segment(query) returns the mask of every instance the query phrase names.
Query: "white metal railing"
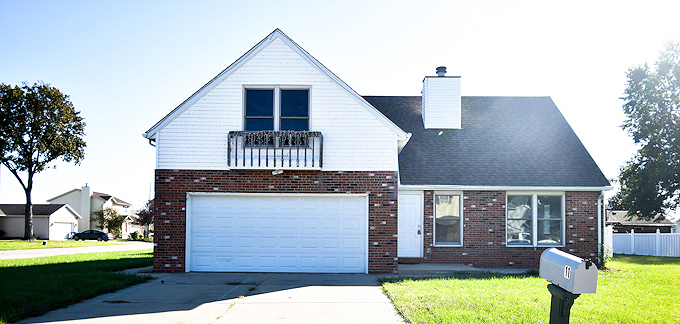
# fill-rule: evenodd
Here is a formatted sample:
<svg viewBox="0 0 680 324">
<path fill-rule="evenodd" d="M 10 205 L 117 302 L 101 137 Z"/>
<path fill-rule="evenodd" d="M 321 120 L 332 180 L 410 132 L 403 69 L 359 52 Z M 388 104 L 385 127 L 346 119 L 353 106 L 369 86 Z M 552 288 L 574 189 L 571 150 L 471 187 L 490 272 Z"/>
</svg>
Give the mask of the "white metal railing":
<svg viewBox="0 0 680 324">
<path fill-rule="evenodd" d="M 657 229 L 657 233 L 635 233 L 633 229 L 630 233 L 616 233 L 612 234 L 613 240 L 613 247 L 614 253 L 621 254 L 646 255 L 653 256 L 680 257 L 680 233 L 662 233 Z"/>
<path fill-rule="evenodd" d="M 228 135 L 227 163 L 230 168 L 255 169 L 321 169 L 323 162 L 323 137 L 321 132 L 303 131 L 230 131 Z"/>
</svg>

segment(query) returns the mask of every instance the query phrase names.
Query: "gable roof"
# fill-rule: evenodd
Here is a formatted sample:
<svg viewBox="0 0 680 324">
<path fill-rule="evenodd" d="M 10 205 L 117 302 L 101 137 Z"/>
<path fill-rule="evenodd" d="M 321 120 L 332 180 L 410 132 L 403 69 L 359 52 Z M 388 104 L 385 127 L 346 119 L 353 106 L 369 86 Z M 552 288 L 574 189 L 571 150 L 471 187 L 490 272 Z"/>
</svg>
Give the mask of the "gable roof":
<svg viewBox="0 0 680 324">
<path fill-rule="evenodd" d="M 271 33 L 216 76 L 188 98 L 143 134 L 144 137 L 150 140 L 154 140 L 157 132 L 223 81 L 227 77 L 254 56 L 261 50 L 276 39 L 280 39 L 318 70 L 330 79 L 342 89 L 361 104 L 365 108 L 389 128 L 396 133 L 399 140 L 406 140 L 408 135 L 393 122 L 372 106 L 361 96 L 322 64 L 286 35 L 278 28 Z"/>
<path fill-rule="evenodd" d="M 607 211 L 606 224 L 613 224 L 617 223 L 623 225 L 647 226 L 668 227 L 674 226 L 674 223 L 670 220 L 666 219 L 662 219 L 659 215 L 650 220 L 645 220 L 638 217 L 630 217 L 626 216 L 628 211 L 615 210 Z"/>
<path fill-rule="evenodd" d="M 94 197 L 102 200 L 106 202 L 110 199 L 113 199 L 114 203 L 121 205 L 125 205 L 130 206 L 131 204 L 113 196 L 105 193 L 97 192 L 92 192 L 90 197 Z M 78 188 L 76 188 L 46 200 L 49 202 L 66 195 L 76 191 L 80 192 L 82 190 Z"/>
<path fill-rule="evenodd" d="M 610 184 L 553 102 L 549 97 L 462 97 L 462 129 L 425 129 L 423 125 L 421 96 L 365 96 L 364 98 L 403 129 L 413 135 L 399 155 L 399 166 L 400 184 L 405 185 L 516 187 L 594 187 L 599 191 Z"/>
<path fill-rule="evenodd" d="M 47 201 L 49 202 L 58 198 L 69 194 L 75 191 L 79 191 L 79 193 L 81 189 L 76 188 L 66 192 L 60 194 L 56 196 L 46 200 Z"/>
<path fill-rule="evenodd" d="M 57 211 L 62 208 L 66 208 L 78 219 L 82 218 L 79 214 L 72 209 L 68 204 L 33 204 L 33 216 L 49 216 L 53 214 Z M 25 204 L 0 204 L 0 215 L 5 216 L 24 216 L 25 212 Z"/>
<path fill-rule="evenodd" d="M 104 193 L 96 192 L 92 192 L 92 197 L 95 197 L 105 201 L 107 201 L 110 199 L 112 199 L 114 203 L 121 205 L 132 205 L 120 199 L 110 195 Z"/>
</svg>

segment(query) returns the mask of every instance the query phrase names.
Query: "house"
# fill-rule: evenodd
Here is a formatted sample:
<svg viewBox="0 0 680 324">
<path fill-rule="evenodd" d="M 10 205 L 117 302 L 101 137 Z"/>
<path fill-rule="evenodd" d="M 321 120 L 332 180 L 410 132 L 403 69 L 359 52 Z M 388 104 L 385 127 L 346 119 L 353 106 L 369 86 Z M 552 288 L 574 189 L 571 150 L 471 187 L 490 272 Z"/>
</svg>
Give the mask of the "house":
<svg viewBox="0 0 680 324">
<path fill-rule="evenodd" d="M 462 97 L 460 91 L 461 77 L 445 76 L 445 68 L 438 68 L 438 75 L 425 77 L 421 97 L 362 97 L 281 31 L 275 30 L 149 129 L 144 135 L 156 149 L 155 190 L 155 234 L 154 271 L 175 272 L 188 271 L 397 273 L 399 262 L 461 263 L 481 267 L 538 267 L 541 251 L 553 246 L 585 258 L 596 258 L 602 237 L 603 193 L 610 184 L 549 97 Z"/>
<path fill-rule="evenodd" d="M 86 185 L 77 190 L 77 188 L 66 192 L 47 200 L 49 204 L 67 204 L 73 208 L 83 218 L 80 222 L 77 231 L 81 232 L 85 230 L 100 228 L 94 219 L 92 219 L 91 214 L 94 211 L 106 208 L 112 208 L 116 210 L 122 215 L 131 216 L 130 209 L 131 204 L 113 196 L 104 193 L 91 191 L 90 187 Z"/>
<path fill-rule="evenodd" d="M 38 239 L 61 240 L 68 239 L 71 232 L 76 231 L 79 221 L 82 217 L 72 208 L 67 204 L 33 204 L 33 223 L 34 237 Z M 25 204 L 0 204 L 0 232 L 3 233 L 2 237 L 7 238 L 23 238 L 25 229 Z"/>
<path fill-rule="evenodd" d="M 131 210 L 129 215 L 127 215 L 121 227 L 121 238 L 128 238 L 132 233 L 137 232 L 141 235 L 143 235 L 145 230 L 143 226 L 138 224 L 137 219 L 137 214 L 138 210 Z"/>
<path fill-rule="evenodd" d="M 613 226 L 613 233 L 630 233 L 632 229 L 637 233 L 656 233 L 657 229 L 661 233 L 672 233 L 673 227 L 676 225 L 670 220 L 666 219 L 662 219 L 658 216 L 650 220 L 642 219 L 638 217 L 627 217 L 627 211 L 613 210 L 606 210 L 606 226 Z"/>
</svg>

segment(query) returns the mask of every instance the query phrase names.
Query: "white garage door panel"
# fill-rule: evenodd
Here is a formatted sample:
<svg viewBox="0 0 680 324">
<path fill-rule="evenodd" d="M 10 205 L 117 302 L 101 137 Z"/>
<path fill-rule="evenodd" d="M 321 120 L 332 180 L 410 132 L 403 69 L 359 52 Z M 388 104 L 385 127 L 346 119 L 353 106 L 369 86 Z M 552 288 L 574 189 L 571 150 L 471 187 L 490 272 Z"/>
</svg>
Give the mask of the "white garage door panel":
<svg viewBox="0 0 680 324">
<path fill-rule="evenodd" d="M 75 226 L 73 223 L 55 222 L 50 229 L 49 238 L 51 240 L 67 240 L 69 235 L 73 230 Z"/>
<path fill-rule="evenodd" d="M 191 213 L 189 237 L 189 267 L 190 271 L 325 272 L 365 273 L 367 269 L 367 218 L 365 197 L 317 196 L 310 197 L 268 196 L 192 196 L 191 201 Z"/>
</svg>

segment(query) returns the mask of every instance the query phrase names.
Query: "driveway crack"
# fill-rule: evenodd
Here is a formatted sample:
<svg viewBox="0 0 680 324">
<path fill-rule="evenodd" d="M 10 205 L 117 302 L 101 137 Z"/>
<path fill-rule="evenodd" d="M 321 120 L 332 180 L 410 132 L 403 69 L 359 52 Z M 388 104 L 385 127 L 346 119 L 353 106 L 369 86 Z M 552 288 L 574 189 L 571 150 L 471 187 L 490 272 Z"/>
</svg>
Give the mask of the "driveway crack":
<svg viewBox="0 0 680 324">
<path fill-rule="evenodd" d="M 243 285 L 254 285 L 243 295 L 238 297 L 234 302 L 229 305 L 227 309 L 212 321 L 211 320 L 210 324 L 214 323 L 223 317 L 231 308 L 237 304 L 239 300 L 243 299 L 252 293 L 257 287 L 271 278 L 274 274 L 270 274 L 267 278 L 257 283 L 250 282 L 251 277 L 245 280 L 231 289 L 219 298 L 218 300 L 222 300 L 230 293 L 239 287 Z"/>
</svg>

